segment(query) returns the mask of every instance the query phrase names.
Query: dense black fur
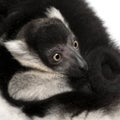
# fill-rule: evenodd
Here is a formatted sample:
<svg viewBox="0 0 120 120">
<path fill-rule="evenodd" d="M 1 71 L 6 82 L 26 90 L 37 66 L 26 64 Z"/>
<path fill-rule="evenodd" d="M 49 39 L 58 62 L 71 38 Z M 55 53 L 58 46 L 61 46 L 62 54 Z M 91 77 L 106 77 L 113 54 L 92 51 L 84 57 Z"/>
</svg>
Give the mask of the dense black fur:
<svg viewBox="0 0 120 120">
<path fill-rule="evenodd" d="M 89 67 L 89 71 L 83 78 L 74 80 L 70 78 L 70 82 L 71 86 L 75 89 L 75 92 L 70 93 L 66 93 L 59 95 L 57 95 L 47 100 L 43 101 L 26 102 L 24 101 L 15 101 L 10 98 L 7 92 L 7 85 L 12 75 L 19 70 L 24 69 L 18 62 L 14 60 L 10 54 L 1 44 L 0 48 L 0 86 L 4 96 L 14 105 L 18 105 L 23 106 L 23 111 L 30 115 L 37 115 L 43 117 L 45 114 L 46 109 L 52 105 L 61 104 L 65 105 L 66 111 L 70 112 L 74 111 L 76 114 L 85 110 L 91 111 L 92 110 L 96 110 L 102 108 L 106 109 L 116 103 L 119 98 L 120 88 L 120 55 L 118 51 L 114 47 L 110 41 L 109 35 L 106 32 L 101 22 L 83 0 L 24 0 L 0 0 L 0 35 L 7 34 L 4 37 L 5 40 L 14 39 L 17 33 L 21 27 L 33 19 L 45 17 L 44 11 L 49 7 L 53 6 L 60 10 L 66 20 L 69 24 L 71 29 L 77 37 L 79 41 L 80 49 L 81 54 L 82 54 L 88 63 Z M 85 86 L 81 91 L 81 84 L 79 84 L 82 79 L 85 81 Z"/>
</svg>

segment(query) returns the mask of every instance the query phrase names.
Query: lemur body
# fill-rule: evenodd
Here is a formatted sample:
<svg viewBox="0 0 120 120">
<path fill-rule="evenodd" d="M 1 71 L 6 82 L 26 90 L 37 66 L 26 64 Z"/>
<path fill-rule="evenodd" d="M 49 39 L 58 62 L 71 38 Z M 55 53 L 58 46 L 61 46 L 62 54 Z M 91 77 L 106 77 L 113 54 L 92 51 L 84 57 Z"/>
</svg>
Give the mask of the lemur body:
<svg viewBox="0 0 120 120">
<path fill-rule="evenodd" d="M 7 116 L 6 114 L 2 120 L 8 120 L 9 118 L 15 120 L 70 120 L 119 120 L 119 110 L 120 80 L 120 57 L 119 52 L 111 42 L 110 38 L 98 17 L 94 13 L 83 0 L 33 0 L 27 0 L 23 1 L 17 0 L 6 1 L 0 0 L 1 5 L 0 10 L 1 17 L 0 32 L 1 36 L 0 55 L 0 76 L 1 102 L 5 107 Z M 4 112 L 0 112 L 5 115 L 4 109 L 0 109 Z M 2 12 L 3 8 L 5 12 Z"/>
</svg>

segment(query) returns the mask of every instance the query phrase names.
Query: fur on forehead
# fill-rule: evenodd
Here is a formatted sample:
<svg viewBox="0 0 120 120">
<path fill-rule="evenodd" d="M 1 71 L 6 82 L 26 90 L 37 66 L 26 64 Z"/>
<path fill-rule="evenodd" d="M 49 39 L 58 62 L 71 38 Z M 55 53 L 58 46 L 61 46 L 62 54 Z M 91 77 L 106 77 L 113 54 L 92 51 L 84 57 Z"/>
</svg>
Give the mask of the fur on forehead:
<svg viewBox="0 0 120 120">
<path fill-rule="evenodd" d="M 53 18 L 39 18 L 37 19 L 32 20 L 23 26 L 16 36 L 16 39 L 21 39 L 25 38 L 26 34 L 26 33 L 30 32 L 34 33 L 38 31 L 39 28 L 44 27 L 50 25 L 61 23 L 59 22 L 61 21 L 55 18 L 51 19 Z"/>
<path fill-rule="evenodd" d="M 59 19 L 53 18 L 41 18 L 33 20 L 27 24 L 21 29 L 16 38 L 17 39 L 24 39 L 28 46 L 36 51 L 40 50 L 43 51 L 49 48 L 51 48 L 59 44 L 65 44 L 67 43 L 69 39 L 68 38 L 73 34 L 70 29 L 67 28 Z"/>
<path fill-rule="evenodd" d="M 25 40 L 12 40 L 10 41 L 4 42 L 4 44 L 5 46 L 15 59 L 19 62 L 24 66 L 28 67 L 42 71 L 47 72 L 53 72 L 52 70 L 45 65 L 44 65 L 42 61 L 38 56 L 38 55 L 34 53 L 35 52 L 29 50 L 28 47 L 24 41 Z"/>
</svg>

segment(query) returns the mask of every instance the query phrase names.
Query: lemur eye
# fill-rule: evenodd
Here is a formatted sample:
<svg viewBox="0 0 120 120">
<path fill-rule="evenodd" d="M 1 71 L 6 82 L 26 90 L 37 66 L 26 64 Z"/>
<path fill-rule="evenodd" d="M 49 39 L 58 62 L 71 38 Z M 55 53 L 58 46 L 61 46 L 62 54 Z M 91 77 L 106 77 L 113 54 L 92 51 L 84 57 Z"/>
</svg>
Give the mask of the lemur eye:
<svg viewBox="0 0 120 120">
<path fill-rule="evenodd" d="M 73 47 L 76 49 L 78 49 L 79 45 L 77 41 L 75 40 L 73 43 Z"/>
<path fill-rule="evenodd" d="M 58 62 L 59 61 L 60 61 L 62 57 L 61 54 L 57 53 L 53 56 L 54 61 Z"/>
</svg>

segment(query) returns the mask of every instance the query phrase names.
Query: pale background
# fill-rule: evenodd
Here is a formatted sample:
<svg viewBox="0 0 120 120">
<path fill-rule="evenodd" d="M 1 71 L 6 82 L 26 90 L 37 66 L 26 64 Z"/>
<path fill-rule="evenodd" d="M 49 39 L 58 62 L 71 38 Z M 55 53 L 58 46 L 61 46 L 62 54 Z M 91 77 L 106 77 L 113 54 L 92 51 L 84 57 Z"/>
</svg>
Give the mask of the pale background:
<svg viewBox="0 0 120 120">
<path fill-rule="evenodd" d="M 110 34 L 112 38 L 116 43 L 117 47 L 118 45 L 120 49 L 120 0 L 87 0 L 92 8 L 95 10 L 93 11 L 96 11 L 98 16 L 104 21 L 105 25 L 108 29 L 107 29 Z"/>
</svg>

